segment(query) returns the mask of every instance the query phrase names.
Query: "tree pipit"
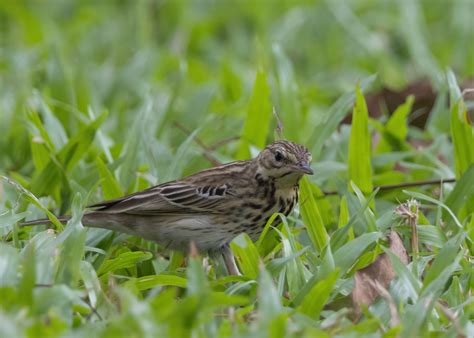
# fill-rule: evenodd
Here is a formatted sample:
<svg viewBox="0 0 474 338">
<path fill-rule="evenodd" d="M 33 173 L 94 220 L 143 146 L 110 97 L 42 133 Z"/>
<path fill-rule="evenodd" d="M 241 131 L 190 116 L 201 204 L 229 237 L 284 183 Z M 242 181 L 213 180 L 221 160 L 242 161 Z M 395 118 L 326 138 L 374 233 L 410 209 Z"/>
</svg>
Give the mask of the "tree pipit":
<svg viewBox="0 0 474 338">
<path fill-rule="evenodd" d="M 298 201 L 298 184 L 303 175 L 314 173 L 310 167 L 311 155 L 304 146 L 288 141 L 277 141 L 264 148 L 256 158 L 250 160 L 236 161 L 199 172 L 181 179 L 161 184 L 139 192 L 120 198 L 91 205 L 90 211 L 85 213 L 82 219 L 84 225 L 92 227 L 104 228 L 139 236 L 175 250 L 188 251 L 192 240 L 199 251 L 222 254 L 229 272 L 236 275 L 238 271 L 229 244 L 233 238 L 242 233 L 247 233 L 253 241 L 257 240 L 269 218 L 276 212 L 288 215 Z M 49 223 L 47 219 L 25 222 L 25 225 Z M 61 222 L 66 222 L 70 217 L 59 217 Z"/>
</svg>

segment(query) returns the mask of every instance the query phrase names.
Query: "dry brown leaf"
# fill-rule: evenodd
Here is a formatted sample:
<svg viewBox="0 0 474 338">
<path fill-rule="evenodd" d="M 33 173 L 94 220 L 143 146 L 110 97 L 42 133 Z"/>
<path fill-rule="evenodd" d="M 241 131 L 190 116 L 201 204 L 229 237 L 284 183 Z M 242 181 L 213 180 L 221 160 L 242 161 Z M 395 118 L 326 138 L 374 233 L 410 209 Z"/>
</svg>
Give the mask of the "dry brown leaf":
<svg viewBox="0 0 474 338">
<path fill-rule="evenodd" d="M 415 99 L 413 104 L 412 113 L 409 119 L 411 125 L 424 129 L 426 123 L 434 105 L 438 94 L 428 79 L 420 79 L 408 84 L 405 88 L 398 90 L 386 87 L 381 88 L 378 92 L 367 94 L 365 97 L 370 118 L 380 118 L 386 110 L 390 114 L 394 112 L 399 106 L 405 102 L 408 96 L 413 95 Z M 470 77 L 460 84 L 460 88 L 464 94 L 463 96 L 465 101 L 470 101 L 474 100 L 474 78 Z M 352 115 L 350 111 L 342 123 L 351 124 Z M 468 116 L 472 122 L 474 118 L 474 110 L 470 108 Z"/>
<path fill-rule="evenodd" d="M 389 258 L 385 253 L 378 256 L 376 260 L 371 264 L 355 273 L 354 280 L 355 284 L 352 293 L 352 300 L 355 311 L 355 321 L 360 318 L 362 305 L 370 306 L 378 296 L 381 296 L 380 291 L 382 288 L 387 289 L 390 283 L 396 276 L 396 275 Z M 408 255 L 400 237 L 395 231 L 391 231 L 388 237 L 390 250 L 404 263 L 408 264 Z"/>
</svg>

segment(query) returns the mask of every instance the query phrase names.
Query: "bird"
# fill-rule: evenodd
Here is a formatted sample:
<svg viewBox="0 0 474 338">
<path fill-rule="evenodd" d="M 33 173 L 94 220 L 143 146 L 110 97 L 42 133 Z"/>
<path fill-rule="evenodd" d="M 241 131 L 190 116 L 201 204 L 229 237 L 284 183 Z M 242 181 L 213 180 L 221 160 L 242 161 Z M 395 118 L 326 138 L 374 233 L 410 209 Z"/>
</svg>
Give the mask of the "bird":
<svg viewBox="0 0 474 338">
<path fill-rule="evenodd" d="M 85 226 L 109 229 L 138 236 L 158 243 L 169 249 L 187 252 L 192 242 L 199 251 L 222 254 L 229 273 L 238 275 L 239 271 L 229 245 L 232 240 L 241 233 L 246 233 L 253 241 L 257 240 L 270 217 L 275 213 L 281 213 L 288 216 L 298 202 L 300 180 L 305 175 L 312 175 L 313 171 L 310 166 L 311 154 L 305 146 L 286 140 L 279 140 L 268 145 L 253 159 L 235 161 L 198 172 L 186 177 L 154 186 L 127 196 L 90 205 L 82 218 L 82 222 Z M 47 218 L 23 223 L 22 225 L 33 225 L 51 223 Z M 70 215 L 57 218 L 64 223 L 70 220 Z"/>
</svg>

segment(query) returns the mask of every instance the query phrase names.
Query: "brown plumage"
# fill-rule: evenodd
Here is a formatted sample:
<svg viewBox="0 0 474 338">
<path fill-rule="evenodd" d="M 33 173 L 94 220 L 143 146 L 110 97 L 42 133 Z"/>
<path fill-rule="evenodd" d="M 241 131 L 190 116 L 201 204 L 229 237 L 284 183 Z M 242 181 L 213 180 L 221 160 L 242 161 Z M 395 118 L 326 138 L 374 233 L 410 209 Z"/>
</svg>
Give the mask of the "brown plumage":
<svg viewBox="0 0 474 338">
<path fill-rule="evenodd" d="M 227 244 L 238 234 L 245 232 L 254 240 L 258 238 L 263 228 L 273 213 L 278 212 L 288 215 L 298 201 L 298 182 L 304 174 L 313 174 L 310 167 L 311 155 L 305 147 L 288 141 L 278 141 L 268 145 L 255 159 L 233 162 L 199 172 L 187 177 L 155 186 L 140 192 L 117 199 L 103 202 L 90 206 L 92 210 L 84 215 L 82 221 L 87 226 L 105 228 L 140 236 L 159 243 L 169 248 L 186 251 L 191 241 L 195 242 L 198 249 L 202 251 L 223 251 L 224 255 L 229 254 Z M 30 225 L 48 222 L 46 219 L 24 223 Z M 227 255 L 226 262 L 231 258 Z"/>
</svg>

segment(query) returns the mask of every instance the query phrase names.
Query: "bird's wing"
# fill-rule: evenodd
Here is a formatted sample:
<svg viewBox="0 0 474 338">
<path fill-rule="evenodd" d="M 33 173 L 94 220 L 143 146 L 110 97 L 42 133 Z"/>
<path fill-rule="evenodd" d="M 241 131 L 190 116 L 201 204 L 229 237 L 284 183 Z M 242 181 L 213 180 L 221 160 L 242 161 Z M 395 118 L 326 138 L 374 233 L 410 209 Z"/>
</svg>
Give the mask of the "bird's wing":
<svg viewBox="0 0 474 338">
<path fill-rule="evenodd" d="M 198 185 L 179 181 L 175 181 L 153 187 L 143 191 L 121 198 L 96 204 L 89 206 L 97 211 L 104 211 L 112 213 L 121 213 L 145 215 L 187 213 L 219 213 L 226 209 L 227 202 L 237 198 L 233 189 L 228 184 L 218 185 Z"/>
</svg>

